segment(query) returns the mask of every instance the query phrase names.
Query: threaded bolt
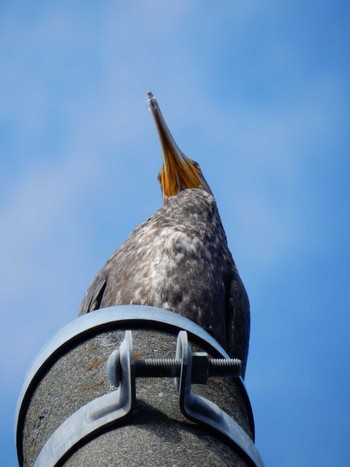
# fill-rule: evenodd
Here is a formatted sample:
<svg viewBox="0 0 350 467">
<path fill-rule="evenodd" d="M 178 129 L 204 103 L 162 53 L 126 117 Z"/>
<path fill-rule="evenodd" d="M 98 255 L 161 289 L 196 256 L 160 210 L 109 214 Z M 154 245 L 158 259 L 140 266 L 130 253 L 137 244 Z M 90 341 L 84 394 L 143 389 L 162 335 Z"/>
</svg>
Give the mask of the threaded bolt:
<svg viewBox="0 0 350 467">
<path fill-rule="evenodd" d="M 181 360 L 169 358 L 163 359 L 149 359 L 151 358 L 144 359 L 135 359 L 135 373 L 136 377 L 179 377 L 181 368 Z M 241 375 L 241 361 L 238 359 L 210 359 L 206 356 L 207 366 L 206 377 L 236 377 Z M 193 358 L 192 371 L 195 370 L 196 364 L 196 354 L 193 354 Z"/>
<path fill-rule="evenodd" d="M 227 377 L 231 376 L 235 377 L 240 376 L 241 372 L 241 360 L 237 359 L 208 359 L 208 375 L 214 377 Z"/>
<path fill-rule="evenodd" d="M 136 377 L 150 377 L 148 378 L 157 377 L 175 377 L 180 375 L 181 365 L 181 360 L 172 358 L 156 359 L 147 358 L 145 359 L 140 358 L 134 360 L 135 366 L 135 373 Z"/>
</svg>

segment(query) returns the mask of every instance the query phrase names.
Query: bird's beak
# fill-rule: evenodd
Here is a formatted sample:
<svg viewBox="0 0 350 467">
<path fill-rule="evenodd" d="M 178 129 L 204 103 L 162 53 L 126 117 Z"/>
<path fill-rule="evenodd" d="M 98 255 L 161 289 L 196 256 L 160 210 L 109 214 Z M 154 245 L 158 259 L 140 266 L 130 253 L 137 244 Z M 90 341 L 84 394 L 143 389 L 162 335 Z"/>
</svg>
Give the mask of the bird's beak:
<svg viewBox="0 0 350 467">
<path fill-rule="evenodd" d="M 155 121 L 162 148 L 163 165 L 160 174 L 160 182 L 164 196 L 173 196 L 177 194 L 182 190 L 188 188 L 198 188 L 201 183 L 200 172 L 198 166 L 194 164 L 192 160 L 182 153 L 171 134 L 163 117 L 156 99 L 151 92 L 147 92 L 149 106 Z"/>
</svg>

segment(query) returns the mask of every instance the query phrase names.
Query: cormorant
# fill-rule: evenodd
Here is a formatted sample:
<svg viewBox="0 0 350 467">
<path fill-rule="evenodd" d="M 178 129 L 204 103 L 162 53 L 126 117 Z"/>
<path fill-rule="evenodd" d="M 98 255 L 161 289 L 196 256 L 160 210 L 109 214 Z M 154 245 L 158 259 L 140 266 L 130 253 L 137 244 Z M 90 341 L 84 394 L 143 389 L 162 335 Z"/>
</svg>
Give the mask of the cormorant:
<svg viewBox="0 0 350 467">
<path fill-rule="evenodd" d="M 163 163 L 158 177 L 163 195 L 163 206 L 148 219 L 134 230 L 127 239 L 108 260 L 92 282 L 87 291 L 80 308 L 80 315 L 97 309 L 115 305 L 130 304 L 148 305 L 174 311 L 192 320 L 210 332 L 223 346 L 231 356 L 242 360 L 242 372 L 244 377 L 248 352 L 250 328 L 250 314 L 248 297 L 227 244 L 226 235 L 221 222 L 215 199 L 197 163 L 186 156 L 177 146 L 165 122 L 155 97 L 149 91 L 148 100 L 159 135 L 162 148 Z"/>
</svg>

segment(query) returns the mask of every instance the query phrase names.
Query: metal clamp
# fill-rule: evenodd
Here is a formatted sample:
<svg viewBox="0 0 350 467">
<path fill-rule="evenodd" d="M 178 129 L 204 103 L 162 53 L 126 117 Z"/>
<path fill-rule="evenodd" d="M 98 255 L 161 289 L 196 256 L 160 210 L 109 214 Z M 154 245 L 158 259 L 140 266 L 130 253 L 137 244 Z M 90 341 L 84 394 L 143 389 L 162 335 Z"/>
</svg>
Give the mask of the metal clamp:
<svg viewBox="0 0 350 467">
<path fill-rule="evenodd" d="M 118 353 L 122 374 L 117 390 L 95 399 L 82 407 L 63 422 L 47 441 L 36 460 L 35 467 L 48 467 L 55 466 L 64 459 L 81 443 L 88 440 L 94 435 L 105 430 L 112 425 L 123 422 L 130 416 L 134 408 L 136 399 L 135 384 L 135 375 L 133 362 L 132 331 L 127 331 L 118 351 L 114 351 L 109 358 L 114 357 L 116 352 Z M 111 369 L 107 368 L 107 373 L 110 373 Z"/>
<path fill-rule="evenodd" d="M 67 458 L 72 451 L 92 437 L 112 426 L 126 421 L 134 409 L 136 397 L 135 377 L 175 377 L 175 383 L 179 396 L 180 411 L 189 419 L 221 436 L 238 451 L 250 464 L 258 467 L 263 466 L 262 460 L 253 442 L 241 427 L 225 412 L 212 402 L 194 393 L 191 387 L 192 383 L 201 384 L 206 384 L 209 376 L 230 376 L 239 377 L 241 369 L 241 361 L 236 359 L 209 359 L 205 352 L 193 353 L 189 344 L 186 331 L 180 331 L 178 335 L 175 359 L 134 359 L 132 339 L 132 331 L 126 331 L 124 339 L 119 348 L 112 353 L 107 361 L 106 370 L 110 381 L 117 389 L 88 403 L 68 418 L 52 435 L 42 449 L 35 463 L 35 467 L 54 467 Z"/>
<path fill-rule="evenodd" d="M 228 358 L 228 355 L 222 347 L 214 338 L 198 325 L 190 320 L 176 313 L 154 307 L 139 305 L 122 305 L 105 308 L 82 316 L 72 321 L 59 330 L 41 350 L 28 370 L 18 399 L 15 421 L 15 425 L 17 452 L 19 465 L 24 464 L 23 441 L 23 432 L 27 413 L 35 390 L 50 369 L 61 356 L 66 354 L 78 344 L 105 331 L 132 329 L 150 329 L 163 331 L 175 335 L 181 330 L 186 330 L 192 341 L 200 346 L 211 355 L 222 358 Z M 246 404 L 251 426 L 254 433 L 254 420 L 248 396 L 242 380 L 238 379 L 239 385 Z"/>
<path fill-rule="evenodd" d="M 186 384 L 184 379 L 180 387 L 186 387 L 186 394 L 191 394 L 191 383 L 205 384 L 209 376 L 236 376 L 236 382 L 243 398 L 252 432 L 252 438 L 254 442 L 254 420 L 249 398 L 240 374 L 239 361 L 230 358 L 218 342 L 198 325 L 184 317 L 172 312 L 152 307 L 136 305 L 125 305 L 106 308 L 81 317 L 68 324 L 57 333 L 45 346 L 34 361 L 27 374 L 19 397 L 16 414 L 16 430 L 17 448 L 19 464 L 23 465 L 23 432 L 27 411 L 36 388 L 49 370 L 61 356 L 66 354 L 79 343 L 100 333 L 111 330 L 140 329 L 155 329 L 177 335 L 181 330 L 185 330 L 190 340 L 199 346 L 215 358 L 210 358 L 203 352 L 192 354 L 190 379 Z M 48 440 L 55 436 L 50 446 L 44 446 L 37 460 L 37 465 L 49 466 L 47 458 L 42 462 L 45 451 L 52 460 L 50 465 L 55 465 L 55 461 L 50 452 L 55 452 L 63 458 L 86 440 L 94 436 L 96 431 L 125 420 L 130 416 L 135 402 L 135 377 L 150 376 L 162 377 L 168 376 L 180 379 L 185 378 L 183 359 L 141 360 L 133 359 L 131 334 L 127 331 L 119 352 L 115 351 L 110 355 L 108 376 L 117 389 L 109 394 L 100 397 L 80 409 L 65 421 Z M 186 417 L 192 417 L 196 422 L 201 423 L 200 419 L 190 414 L 186 408 L 189 404 L 181 403 Z M 67 440 L 60 439 L 59 432 L 69 434 Z M 83 428 L 77 435 L 76 431 L 78 426 Z M 223 430 L 217 429 L 217 433 L 221 432 L 228 439 Z M 203 422 L 204 426 L 209 427 L 210 423 Z M 83 417 L 85 421 L 82 427 L 81 421 Z"/>
<path fill-rule="evenodd" d="M 179 393 L 180 407 L 181 411 L 189 420 L 193 421 L 206 428 L 209 428 L 216 433 L 224 437 L 234 448 L 239 450 L 249 464 L 259 467 L 264 465 L 259 453 L 253 442 L 243 429 L 227 413 L 220 409 L 217 405 L 205 398 L 196 394 L 192 391 L 191 384 L 192 375 L 194 367 L 194 360 L 195 354 L 193 354 L 191 348 L 188 343 L 187 332 L 181 331 L 178 336 L 176 354 L 176 358 L 182 361 L 181 373 L 180 377 L 176 377 L 176 386 Z"/>
<path fill-rule="evenodd" d="M 260 467 L 264 465 L 259 453 L 252 440 L 234 419 L 212 402 L 205 398 L 196 394 L 192 390 L 192 384 L 206 384 L 209 377 L 241 377 L 241 361 L 237 359 L 210 359 L 206 352 L 193 353 L 188 342 L 188 336 L 186 331 L 180 331 L 178 335 L 175 359 L 132 359 L 131 331 L 126 331 L 130 345 L 130 359 L 135 370 L 135 377 L 174 377 L 176 388 L 179 394 L 179 401 L 180 409 L 184 416 L 192 421 L 222 437 L 242 455 L 249 465 Z M 107 363 L 107 371 L 110 379 L 117 387 L 123 380 L 123 369 L 121 365 L 121 352 L 116 351 L 111 354 Z"/>
</svg>

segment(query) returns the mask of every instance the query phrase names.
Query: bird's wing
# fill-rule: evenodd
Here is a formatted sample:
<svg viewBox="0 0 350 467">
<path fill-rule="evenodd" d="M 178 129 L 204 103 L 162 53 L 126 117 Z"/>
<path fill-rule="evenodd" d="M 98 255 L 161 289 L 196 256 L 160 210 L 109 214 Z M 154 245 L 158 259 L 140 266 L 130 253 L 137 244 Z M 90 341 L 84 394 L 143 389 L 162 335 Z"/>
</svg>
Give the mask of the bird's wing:
<svg viewBox="0 0 350 467">
<path fill-rule="evenodd" d="M 89 287 L 87 291 L 81 304 L 80 309 L 79 316 L 86 313 L 99 309 L 102 301 L 103 295 L 105 291 L 107 283 L 107 279 L 98 275 L 93 281 Z"/>
<path fill-rule="evenodd" d="M 226 322 L 228 349 L 230 356 L 234 358 L 238 358 L 242 360 L 242 377 L 244 378 L 246 368 L 249 345 L 250 327 L 250 307 L 248 295 L 237 271 L 236 270 L 233 278 L 232 278 L 227 299 Z"/>
</svg>

